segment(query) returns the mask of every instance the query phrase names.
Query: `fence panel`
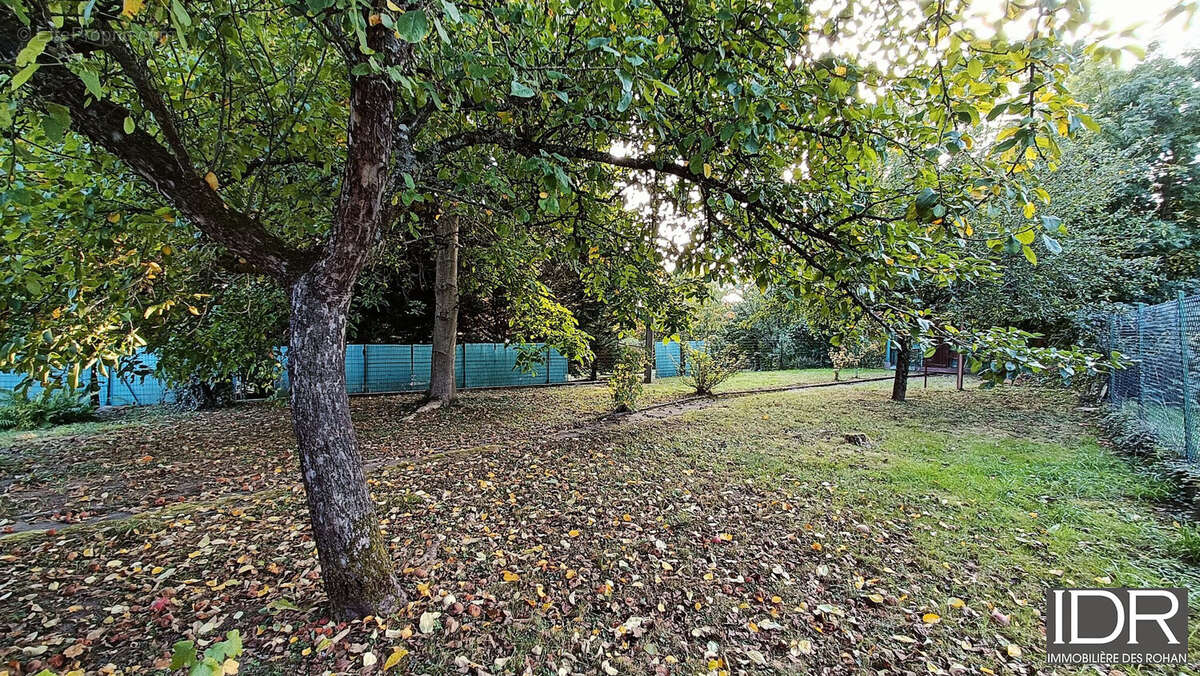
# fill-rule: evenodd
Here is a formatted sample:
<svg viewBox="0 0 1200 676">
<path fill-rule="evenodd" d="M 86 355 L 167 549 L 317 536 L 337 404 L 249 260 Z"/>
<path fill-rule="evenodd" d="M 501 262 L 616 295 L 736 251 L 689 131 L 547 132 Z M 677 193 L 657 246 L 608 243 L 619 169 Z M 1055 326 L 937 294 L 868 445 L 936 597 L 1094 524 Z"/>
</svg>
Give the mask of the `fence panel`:
<svg viewBox="0 0 1200 676">
<path fill-rule="evenodd" d="M 499 343 L 470 343 L 458 345 L 455 351 L 456 384 L 461 388 L 532 386 L 563 383 L 568 381 L 568 361 L 558 351 L 540 344 L 529 346 L 539 357 L 535 357 L 530 371 L 518 368 L 519 349 L 515 346 Z M 429 386 L 433 347 L 428 344 L 349 344 L 347 348 L 345 362 L 347 391 L 351 394 L 425 391 Z M 173 401 L 173 390 L 152 374 L 159 360 L 154 353 L 139 351 L 126 364 L 128 372 L 121 375 L 99 376 L 98 381 L 99 403 L 105 406 L 157 405 Z M 23 374 L 0 372 L 0 391 L 12 391 L 23 381 Z M 285 391 L 289 385 L 286 369 L 287 349 L 281 346 L 277 354 L 283 367 L 278 386 Z M 44 389 L 36 384 L 29 389 L 31 397 L 40 394 Z M 88 384 L 88 372 L 81 377 L 81 383 Z"/>
<path fill-rule="evenodd" d="M 1200 375 L 1200 296 L 1187 298 L 1181 293 L 1177 300 L 1152 306 L 1144 306 L 1126 314 L 1109 316 L 1106 336 L 1099 336 L 1101 343 L 1133 360 L 1133 366 L 1111 373 L 1109 380 L 1109 400 L 1112 405 L 1135 414 L 1155 436 L 1159 444 L 1190 463 L 1197 459 L 1197 414 L 1200 409 L 1197 387 Z"/>
</svg>

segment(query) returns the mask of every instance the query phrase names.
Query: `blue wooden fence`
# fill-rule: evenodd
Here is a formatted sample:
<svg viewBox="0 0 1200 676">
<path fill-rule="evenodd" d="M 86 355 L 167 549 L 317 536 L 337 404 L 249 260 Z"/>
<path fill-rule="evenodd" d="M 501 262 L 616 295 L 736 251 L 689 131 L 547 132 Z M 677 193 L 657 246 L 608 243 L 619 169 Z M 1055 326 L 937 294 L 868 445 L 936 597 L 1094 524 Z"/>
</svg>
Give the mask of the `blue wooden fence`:
<svg viewBox="0 0 1200 676">
<path fill-rule="evenodd" d="M 535 355 L 528 371 L 516 368 L 520 352 L 516 346 L 499 343 L 472 343 L 457 345 L 455 357 L 458 388 L 501 387 L 554 384 L 567 382 L 568 360 L 553 349 L 540 344 L 525 346 Z M 350 394 L 424 391 L 429 385 L 433 347 L 429 344 L 391 345 L 380 344 L 360 345 L 347 345 L 346 362 L 347 389 Z M 173 399 L 172 389 L 154 375 L 116 375 L 98 376 L 99 402 L 106 406 L 151 405 L 170 403 Z M 151 352 L 140 351 L 134 356 L 140 372 L 152 372 L 157 364 L 157 356 Z M 22 374 L 0 372 L 0 391 L 12 391 L 23 379 Z M 287 388 L 286 349 L 279 350 L 283 372 L 279 386 Z M 30 395 L 35 396 L 44 390 L 39 384 L 30 388 Z M 79 382 L 89 383 L 90 373 L 85 370 Z"/>
<path fill-rule="evenodd" d="M 516 346 L 502 343 L 459 343 L 455 355 L 455 371 L 458 388 L 511 387 L 559 384 L 568 381 L 568 361 L 556 350 L 537 343 L 525 347 L 534 357 L 528 369 L 517 368 L 520 351 Z M 347 346 L 346 361 L 347 391 L 352 394 L 424 391 L 428 388 L 431 368 L 432 346 L 428 344 L 352 344 Z M 136 360 L 137 371 L 149 375 L 98 375 L 99 402 L 105 406 L 153 405 L 173 402 L 173 391 L 167 384 L 153 375 L 158 359 L 153 352 L 140 351 L 131 359 Z M 658 377 L 669 377 L 681 374 L 681 362 L 686 369 L 686 360 L 681 359 L 681 348 L 678 342 L 660 343 L 655 345 L 655 364 Z M 22 380 L 22 374 L 0 372 L 0 392 L 14 390 Z M 279 384 L 283 389 L 289 385 L 285 368 Z M 281 364 L 286 367 L 286 349 L 279 348 Z M 35 384 L 30 391 L 31 396 L 39 394 L 44 388 Z M 694 349 L 704 349 L 703 340 L 689 343 Z M 79 382 L 89 383 L 90 373 L 85 370 Z"/>
<path fill-rule="evenodd" d="M 658 378 L 680 376 L 687 367 L 686 360 L 682 358 L 682 349 L 680 343 L 672 341 L 668 343 L 655 342 L 655 368 Z M 705 345 L 704 341 L 689 341 L 688 345 L 694 350 L 702 350 Z"/>
</svg>

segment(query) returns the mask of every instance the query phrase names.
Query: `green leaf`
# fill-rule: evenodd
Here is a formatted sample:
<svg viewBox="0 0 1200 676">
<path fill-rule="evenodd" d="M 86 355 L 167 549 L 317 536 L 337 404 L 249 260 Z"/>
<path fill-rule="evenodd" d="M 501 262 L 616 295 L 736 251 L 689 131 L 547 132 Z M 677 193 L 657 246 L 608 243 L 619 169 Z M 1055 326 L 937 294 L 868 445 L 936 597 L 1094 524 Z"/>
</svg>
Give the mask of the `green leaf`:
<svg viewBox="0 0 1200 676">
<path fill-rule="evenodd" d="M 1035 234 L 1032 228 L 1028 228 L 1014 234 L 1015 239 L 1023 245 L 1030 245 L 1034 240 Z"/>
<path fill-rule="evenodd" d="M 42 126 L 48 138 L 55 143 L 61 142 L 64 134 L 70 123 L 70 111 L 64 106 L 50 102 L 45 103 L 47 113 L 42 119 Z"/>
<path fill-rule="evenodd" d="M 1026 259 L 1033 265 L 1037 265 L 1038 260 L 1036 254 L 1030 246 L 1027 245 L 1022 247 L 1022 251 Z"/>
<path fill-rule="evenodd" d="M 180 0 L 172 0 L 171 7 L 172 14 L 177 22 L 184 27 L 190 27 L 192 23 L 191 19 Z"/>
<path fill-rule="evenodd" d="M 124 132 L 127 134 L 132 134 L 136 127 L 135 123 L 132 117 L 127 116 L 124 120 L 123 125 Z"/>
<path fill-rule="evenodd" d="M 1098 123 L 1096 123 L 1094 119 L 1088 115 L 1084 114 L 1079 114 L 1075 117 L 1088 129 L 1094 132 L 1100 132 L 1101 129 Z"/>
<path fill-rule="evenodd" d="M 170 668 L 173 670 L 189 667 L 197 663 L 197 655 L 194 642 L 187 640 L 178 642 L 174 644 L 172 658 Z"/>
<path fill-rule="evenodd" d="M 618 103 L 617 108 L 617 112 L 624 112 L 630 107 L 632 100 L 632 91 L 628 90 L 623 93 L 621 98 Z"/>
<path fill-rule="evenodd" d="M 103 93 L 98 76 L 95 72 L 85 69 L 81 69 L 76 73 L 84 83 L 88 91 L 94 98 L 99 99 L 102 97 Z"/>
<path fill-rule="evenodd" d="M 29 64 L 17 73 L 13 78 L 10 84 L 10 91 L 15 91 L 31 77 L 38 68 L 40 64 L 35 62 Z"/>
<path fill-rule="evenodd" d="M 1058 254 L 1062 252 L 1062 247 L 1060 243 L 1052 237 L 1045 233 L 1042 233 L 1042 239 L 1044 244 L 1049 252 L 1053 254 Z"/>
<path fill-rule="evenodd" d="M 462 16 L 455 4 L 446 0 L 442 0 L 443 10 L 447 18 L 449 18 L 452 22 L 457 23 L 462 22 Z"/>
<path fill-rule="evenodd" d="M 527 85 L 515 79 L 510 82 L 510 91 L 511 95 L 522 98 L 531 98 L 536 94 L 535 90 Z"/>
<path fill-rule="evenodd" d="M 52 38 L 52 34 L 47 31 L 40 31 L 21 49 L 16 58 L 15 66 L 19 67 L 23 67 L 35 62 L 38 57 L 42 54 L 45 48 L 50 42 Z"/>
<path fill-rule="evenodd" d="M 423 10 L 410 10 L 401 15 L 396 21 L 395 28 L 401 39 L 414 44 L 424 39 L 431 32 L 428 18 Z"/>
</svg>

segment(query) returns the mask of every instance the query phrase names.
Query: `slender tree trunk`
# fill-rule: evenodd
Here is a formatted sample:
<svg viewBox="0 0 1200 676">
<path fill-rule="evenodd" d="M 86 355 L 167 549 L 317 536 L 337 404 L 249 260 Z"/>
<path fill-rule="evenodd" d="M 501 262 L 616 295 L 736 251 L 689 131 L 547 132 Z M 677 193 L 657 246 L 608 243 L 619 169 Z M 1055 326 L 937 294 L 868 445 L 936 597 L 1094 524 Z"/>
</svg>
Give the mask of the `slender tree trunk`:
<svg viewBox="0 0 1200 676">
<path fill-rule="evenodd" d="M 644 347 L 646 354 L 646 363 L 644 368 L 643 383 L 648 384 L 652 383 L 655 369 L 655 355 L 654 336 L 652 326 L 647 322 L 644 340 Z"/>
<path fill-rule="evenodd" d="M 334 615 L 346 618 L 385 614 L 396 606 L 399 590 L 367 485 L 350 413 L 345 374 L 345 334 L 350 293 L 333 291 L 323 280 L 310 272 L 301 277 L 289 290 L 291 315 L 288 363 L 291 408 L 311 522 L 327 593 Z"/>
<path fill-rule="evenodd" d="M 897 346 L 896 354 L 895 371 L 891 399 L 895 401 L 904 401 L 906 397 L 909 367 L 911 358 L 911 340 L 906 338 L 896 340 Z"/>
<path fill-rule="evenodd" d="M 456 396 L 455 363 L 455 352 L 459 299 L 457 275 L 458 241 L 458 218 L 452 215 L 444 215 L 436 221 L 435 231 L 437 248 L 435 278 L 435 304 L 430 387 L 428 392 L 430 399 L 444 405 L 451 403 Z"/>
</svg>

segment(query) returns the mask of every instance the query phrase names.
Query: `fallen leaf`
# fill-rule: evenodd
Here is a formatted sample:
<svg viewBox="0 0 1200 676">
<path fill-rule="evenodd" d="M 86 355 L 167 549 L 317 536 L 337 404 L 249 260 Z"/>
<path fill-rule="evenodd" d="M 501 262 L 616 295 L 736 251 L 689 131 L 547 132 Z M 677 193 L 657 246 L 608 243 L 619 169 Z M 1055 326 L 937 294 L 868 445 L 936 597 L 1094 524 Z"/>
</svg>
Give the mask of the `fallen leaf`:
<svg viewBox="0 0 1200 676">
<path fill-rule="evenodd" d="M 424 634 L 428 634 L 433 632 L 436 626 L 436 620 L 440 617 L 441 613 L 428 611 L 423 613 L 422 614 L 418 622 L 419 630 Z"/>
</svg>

